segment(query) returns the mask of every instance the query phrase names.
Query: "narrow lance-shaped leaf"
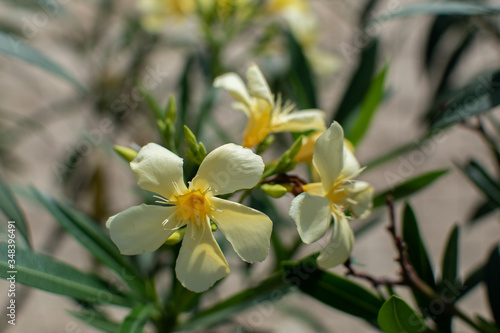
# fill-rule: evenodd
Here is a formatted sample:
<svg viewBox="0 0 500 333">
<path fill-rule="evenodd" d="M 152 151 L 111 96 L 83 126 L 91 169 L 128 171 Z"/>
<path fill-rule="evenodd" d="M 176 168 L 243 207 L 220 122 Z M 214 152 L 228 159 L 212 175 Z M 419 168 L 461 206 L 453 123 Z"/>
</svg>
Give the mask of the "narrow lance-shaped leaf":
<svg viewBox="0 0 500 333">
<path fill-rule="evenodd" d="M 380 16 L 368 22 L 368 26 L 392 19 L 408 17 L 416 15 L 428 14 L 433 15 L 465 15 L 469 16 L 486 15 L 491 15 L 500 13 L 500 6 L 491 6 L 474 2 L 460 1 L 447 1 L 445 2 L 430 2 L 417 4 L 405 7 L 385 15 Z"/>
<path fill-rule="evenodd" d="M 17 58 L 43 69 L 65 79 L 80 90 L 84 91 L 86 90 L 80 83 L 52 61 L 41 53 L 13 35 L 14 34 L 7 34 L 0 31 L 0 52 Z"/>
<path fill-rule="evenodd" d="M 500 184 L 477 162 L 472 160 L 464 166 L 462 166 L 456 163 L 456 164 L 468 177 L 486 196 L 491 202 L 500 207 Z"/>
<path fill-rule="evenodd" d="M 409 259 L 412 265 L 420 278 L 431 287 L 435 287 L 435 280 L 431 262 L 422 238 L 421 237 L 419 228 L 416 217 L 411 206 L 407 203 L 404 208 L 403 215 L 402 233 L 403 239 L 407 245 L 407 251 Z"/>
<path fill-rule="evenodd" d="M 361 141 L 370 125 L 371 121 L 383 98 L 384 92 L 384 86 L 386 75 L 388 70 L 388 66 L 385 66 L 383 70 L 373 79 L 361 105 L 361 110 L 352 128 L 345 132 L 346 138 L 355 146 Z"/>
<path fill-rule="evenodd" d="M 430 70 L 432 61 L 435 57 L 437 60 L 437 55 L 435 52 L 439 51 L 438 45 L 444 35 L 450 28 L 459 23 L 462 19 L 462 17 L 453 15 L 437 15 L 434 20 L 430 29 L 425 49 L 424 64 L 426 69 Z"/>
<path fill-rule="evenodd" d="M 431 123 L 431 128 L 443 128 L 477 115 L 481 114 L 490 110 L 494 107 L 500 104 L 500 70 L 488 76 L 481 75 L 449 99 L 452 99 Z"/>
<path fill-rule="evenodd" d="M 462 285 L 457 288 L 453 291 L 456 297 L 456 302 L 484 280 L 485 272 L 485 266 L 486 265 L 482 264 L 476 268 L 470 273 L 466 276 L 465 280 Z"/>
<path fill-rule="evenodd" d="M 93 275 L 86 274 L 68 265 L 45 256 L 27 251 L 21 248 L 16 248 L 15 259 L 16 262 L 14 268 L 8 262 L 8 244 L 0 243 L 0 277 L 7 279 L 15 275 L 16 282 L 32 287 L 54 293 L 75 298 L 89 303 L 112 304 L 124 306 L 129 306 L 131 301 L 118 294 L 111 291 L 109 287 Z M 14 270 L 17 273 L 8 273 Z"/>
<path fill-rule="evenodd" d="M 430 259 L 423 240 L 421 236 L 417 220 L 415 215 L 411 206 L 407 203 L 404 208 L 403 213 L 402 236 L 407 246 L 407 252 L 409 260 L 419 277 L 432 288 L 435 288 L 435 280 L 434 273 Z M 430 308 L 430 300 L 424 295 L 414 289 L 413 294 L 415 299 L 421 309 L 426 309 Z M 427 312 L 422 312 L 426 315 L 427 315 Z"/>
<path fill-rule="evenodd" d="M 141 295 L 146 295 L 145 286 L 146 283 L 139 273 L 125 257 L 121 255 L 116 247 L 104 231 L 94 222 L 79 212 L 77 212 L 67 205 L 55 201 L 32 188 L 32 193 L 35 199 L 41 203 L 54 217 L 57 222 L 78 241 L 96 258 L 108 267 L 113 270 L 134 290 Z"/>
<path fill-rule="evenodd" d="M 93 309 L 89 310 L 84 310 L 79 312 L 75 311 L 67 311 L 70 315 L 80 320 L 87 325 L 98 329 L 104 332 L 111 333 L 115 333 L 119 331 L 120 325 L 117 323 L 111 321 L 107 318 L 100 312 Z"/>
<path fill-rule="evenodd" d="M 320 270 L 317 266 L 316 261 L 313 256 L 296 263 L 288 263 L 284 264 L 285 273 L 284 278 L 292 284 L 297 286 L 301 291 L 318 300 L 334 308 L 352 315 L 362 318 L 372 325 L 376 326 L 377 316 L 379 310 L 383 303 L 383 301 L 365 288 L 347 279 L 331 273 Z"/>
<path fill-rule="evenodd" d="M 449 284 L 454 285 L 456 281 L 457 277 L 458 265 L 458 245 L 459 229 L 458 225 L 455 225 L 450 234 L 446 246 L 444 253 L 442 264 L 442 278 L 440 283 L 444 286 L 442 287 L 446 289 Z M 444 281 L 448 284 L 443 285 Z"/>
<path fill-rule="evenodd" d="M 382 306 L 378 315 L 378 322 L 381 329 L 387 333 L 399 333 L 403 332 L 408 333 L 420 333 L 426 330 L 424 321 L 404 300 L 397 296 L 391 296 Z"/>
<path fill-rule="evenodd" d="M 444 169 L 430 172 L 423 174 L 404 182 L 397 186 L 392 189 L 387 190 L 375 195 L 373 202 L 373 206 L 374 208 L 382 206 L 385 204 L 386 196 L 391 195 L 395 201 L 409 196 L 414 194 L 432 183 L 448 172 L 448 170 Z"/>
<path fill-rule="evenodd" d="M 290 52 L 291 61 L 290 70 L 288 74 L 288 77 L 291 83 L 294 95 L 301 109 L 313 108 L 317 108 L 317 99 L 315 86 L 313 78 L 313 74 L 311 70 L 302 48 L 291 32 L 287 31 L 289 54 Z"/>
<path fill-rule="evenodd" d="M 260 304 L 272 304 L 281 300 L 283 296 L 292 290 L 291 285 L 286 282 L 283 278 L 283 272 L 277 272 L 256 286 L 241 292 L 205 310 L 201 311 L 184 323 L 181 324 L 176 328 L 181 331 L 193 330 L 199 328 L 204 328 L 209 327 L 223 321 L 225 321 L 232 316 Z"/>
<path fill-rule="evenodd" d="M 487 263 L 484 276 L 487 289 L 488 298 L 491 310 L 494 318 L 497 325 L 500 326 L 500 264 L 500 245 L 497 245 L 491 253 Z"/>
<path fill-rule="evenodd" d="M 334 113 L 334 118 L 330 121 L 336 120 L 343 126 L 346 131 L 349 127 L 349 122 L 356 118 L 360 111 L 356 110 L 359 106 L 369 88 L 372 79 L 375 73 L 378 47 L 378 40 L 374 38 L 362 51 L 359 64 L 356 70 L 350 80 L 349 84 L 346 89 L 343 98 Z"/>
<path fill-rule="evenodd" d="M 143 305 L 141 304 L 133 309 L 130 313 L 125 319 L 122 323 L 119 330 L 120 333 L 142 333 L 146 324 L 149 319 L 151 315 L 155 311 L 155 307 L 150 304 Z"/>
<path fill-rule="evenodd" d="M 0 177 L 0 209 L 4 214 L 9 221 L 14 221 L 15 229 L 24 239 L 29 247 L 31 248 L 29 227 L 26 219 L 13 194 L 11 190 L 3 181 Z"/>
</svg>

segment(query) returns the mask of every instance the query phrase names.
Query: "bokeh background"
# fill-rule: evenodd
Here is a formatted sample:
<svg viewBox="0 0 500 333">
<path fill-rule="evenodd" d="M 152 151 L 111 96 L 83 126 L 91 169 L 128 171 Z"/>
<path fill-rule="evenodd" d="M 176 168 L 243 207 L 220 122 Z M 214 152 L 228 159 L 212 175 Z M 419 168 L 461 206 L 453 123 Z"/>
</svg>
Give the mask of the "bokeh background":
<svg viewBox="0 0 500 333">
<path fill-rule="evenodd" d="M 150 91 L 159 101 L 166 102 L 171 93 L 178 97 L 186 59 L 196 50 L 204 48 L 192 21 L 173 19 L 165 26 L 160 40 L 143 32 L 137 38 L 137 8 L 133 2 L 104 1 L 54 0 L 60 7 L 51 13 L 37 2 L 0 1 L 0 29 L 14 33 L 54 61 L 91 90 L 88 94 L 82 94 L 64 80 L 9 56 L 0 55 L 0 175 L 16 188 L 31 226 L 35 249 L 84 270 L 94 269 L 96 265 L 77 242 L 60 230 L 49 214 L 22 195 L 24 186 L 32 185 L 41 190 L 74 202 L 76 206 L 104 223 L 108 217 L 140 201 L 136 195 L 135 179 L 128 167 L 112 150 L 113 145 L 142 145 L 159 139 L 154 129 L 153 117 L 143 102 L 137 103 L 131 98 L 138 79 L 153 75 L 156 83 Z M 389 95 L 379 109 L 367 134 L 356 153 L 362 165 L 402 144 L 416 141 L 425 131 L 423 116 L 429 107 L 447 60 L 463 36 L 460 29 L 449 29 L 429 72 L 424 67 L 425 46 L 435 17 L 422 15 L 375 24 L 368 37 L 359 28 L 360 15 L 366 7 L 367 1 L 311 0 L 310 4 L 320 26 L 318 44 L 322 51 L 331 55 L 333 70 L 316 76 L 320 107 L 331 117 L 358 62 L 358 52 L 367 38 L 379 37 L 379 65 L 389 64 L 387 84 Z M 472 130 L 459 124 L 428 143 L 428 150 L 406 155 L 374 169 L 365 171 L 361 178 L 370 182 L 378 191 L 390 187 L 389 172 L 406 179 L 427 171 L 446 168 L 450 170 L 445 177 L 410 199 L 422 228 L 421 232 L 438 272 L 444 243 L 452 224 L 463 225 L 460 237 L 460 274 L 470 272 L 480 261 L 484 261 L 494 242 L 500 240 L 499 213 L 488 214 L 473 227 L 468 225 L 472 212 L 482 200 L 482 195 L 453 164 L 475 158 L 497 176 L 497 170 L 487 144 Z M 292 292 L 275 304 L 261 304 L 233 319 L 260 331 L 285 332 L 315 332 L 315 328 L 305 324 L 300 312 L 317 319 L 330 332 L 375 332 L 372 328 L 355 318 L 334 310 L 302 294 Z M 16 327 L 6 325 L 4 318 L 0 321 L 0 331 L 8 333 L 23 332 L 95 332 L 65 312 L 78 309 L 78 305 L 68 299 L 18 285 L 18 309 Z M 399 270 L 394 260 L 396 253 L 385 227 L 387 221 L 382 211 L 383 222 L 357 238 L 353 256 L 365 266 L 361 268 L 378 276 L 394 277 Z M 497 67 L 500 58 L 499 37 L 485 30 L 480 30 L 467 50 L 461 56 L 450 80 L 455 86 L 462 86 L 481 71 Z M 285 56 L 274 59 L 252 58 L 246 50 L 262 33 L 257 27 L 248 30 L 228 47 L 222 57 L 225 68 L 243 74 L 250 63 L 257 62 L 267 77 L 272 76 L 287 61 Z M 200 138 L 210 151 L 219 144 L 216 132 L 223 130 L 233 142 L 240 142 L 246 118 L 230 108 L 231 98 L 222 92 L 217 95 L 213 116 L 219 127 L 210 125 Z M 468 313 L 481 313 L 490 318 L 484 287 L 480 286 L 460 301 L 459 306 Z M 232 273 L 204 304 L 210 304 L 241 289 L 241 277 Z M 418 1 L 402 0 L 380 0 L 368 13 L 368 17 L 376 17 Z M 130 104 L 122 120 L 108 107 L 121 98 L 130 98 Z M 204 91 L 198 92 L 197 78 L 191 80 L 193 94 L 190 104 L 200 105 Z M 0 305 L 5 309 L 7 282 L 0 280 Z M 279 201 L 285 211 L 292 197 L 287 195 Z M 469 332 L 468 328 L 456 322 L 456 332 Z M 230 265 L 243 265 L 233 256 L 229 256 Z M 227 326 L 213 332 L 232 332 L 235 328 Z M 127 312 L 116 310 L 114 318 L 123 318 Z M 265 262 L 256 264 L 258 270 L 265 271 Z M 303 255 L 314 251 L 312 246 L 304 248 Z M 298 310 L 294 320 L 285 315 Z M 344 274 L 345 268 L 339 267 L 334 270 Z M 497 109 L 490 114 L 498 116 Z M 79 146 L 80 155 L 74 155 Z"/>
</svg>

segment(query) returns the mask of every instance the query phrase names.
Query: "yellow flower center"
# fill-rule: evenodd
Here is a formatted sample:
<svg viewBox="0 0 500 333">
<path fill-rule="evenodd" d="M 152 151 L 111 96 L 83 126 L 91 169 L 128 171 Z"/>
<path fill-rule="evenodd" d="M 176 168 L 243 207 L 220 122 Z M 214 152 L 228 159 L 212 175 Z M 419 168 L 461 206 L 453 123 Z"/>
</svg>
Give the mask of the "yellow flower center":
<svg viewBox="0 0 500 333">
<path fill-rule="evenodd" d="M 244 135 L 243 147 L 253 147 L 259 144 L 271 131 L 271 125 L 272 107 L 266 100 L 257 99 L 257 101 L 253 104 L 252 109 Z"/>
<path fill-rule="evenodd" d="M 347 192 L 345 188 L 346 182 L 345 180 L 337 180 L 337 181 L 328 192 L 325 196 L 330 200 L 331 211 L 339 213 L 343 212 L 348 201 Z"/>
<path fill-rule="evenodd" d="M 206 198 L 206 193 L 205 194 L 198 190 L 192 191 L 178 197 L 176 202 L 177 208 L 177 214 L 178 219 L 195 223 L 199 226 L 201 222 L 205 221 L 207 217 L 212 210 L 210 203 L 207 197 Z"/>
</svg>

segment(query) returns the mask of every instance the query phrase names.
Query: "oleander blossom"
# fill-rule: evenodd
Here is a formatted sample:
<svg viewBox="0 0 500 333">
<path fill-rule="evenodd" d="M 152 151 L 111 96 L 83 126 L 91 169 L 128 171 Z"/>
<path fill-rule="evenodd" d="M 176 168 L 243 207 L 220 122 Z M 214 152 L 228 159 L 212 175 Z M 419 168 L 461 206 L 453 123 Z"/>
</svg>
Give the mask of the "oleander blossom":
<svg viewBox="0 0 500 333">
<path fill-rule="evenodd" d="M 216 78 L 214 82 L 214 86 L 229 91 L 238 102 L 233 104 L 234 108 L 241 111 L 248 116 L 248 121 L 243 138 L 243 147 L 254 147 L 264 140 L 268 134 L 275 132 L 301 132 L 311 130 L 321 131 L 325 129 L 325 114 L 322 110 L 312 109 L 298 111 L 294 110 L 294 105 L 288 104 L 282 105 L 279 97 L 275 103 L 275 99 L 264 76 L 258 67 L 255 64 L 250 66 L 246 73 L 246 77 L 248 82 L 248 90 L 240 76 L 235 73 L 226 73 Z"/>
<path fill-rule="evenodd" d="M 317 140 L 314 147 L 313 164 L 319 175 L 321 182 L 308 184 L 303 186 L 304 192 L 297 196 L 292 202 L 289 213 L 296 225 L 300 236 L 303 242 L 308 244 L 316 241 L 325 236 L 330 227 L 333 215 L 333 224 L 331 237 L 327 244 L 321 251 L 317 261 L 319 266 L 323 268 L 330 268 L 343 263 L 349 258 L 354 241 L 354 236 L 349 224 L 349 218 L 364 217 L 370 214 L 374 191 L 372 186 L 366 182 L 354 180 L 363 170 L 350 150 L 345 147 L 342 127 L 335 121 Z"/>
<path fill-rule="evenodd" d="M 185 227 L 185 234 L 177 260 L 175 270 L 178 279 L 186 288 L 196 292 L 202 292 L 209 288 L 218 280 L 228 275 L 230 271 L 226 260 L 213 235 L 210 223 L 211 219 L 232 245 L 237 254 L 245 261 L 251 263 L 264 260 L 268 255 L 272 226 L 272 222 L 265 214 L 240 204 L 216 197 L 242 189 L 253 188 L 259 181 L 264 169 L 264 164 L 261 158 L 249 149 L 233 144 L 226 144 L 210 152 L 201 164 L 196 175 L 187 188 L 183 178 L 183 159 L 157 144 L 151 143 L 142 148 L 130 164 L 140 187 L 155 193 L 161 205 L 145 205 L 135 206 L 109 218 L 106 224 L 112 239 L 123 255 L 135 255 L 155 251 L 177 230 Z"/>
</svg>

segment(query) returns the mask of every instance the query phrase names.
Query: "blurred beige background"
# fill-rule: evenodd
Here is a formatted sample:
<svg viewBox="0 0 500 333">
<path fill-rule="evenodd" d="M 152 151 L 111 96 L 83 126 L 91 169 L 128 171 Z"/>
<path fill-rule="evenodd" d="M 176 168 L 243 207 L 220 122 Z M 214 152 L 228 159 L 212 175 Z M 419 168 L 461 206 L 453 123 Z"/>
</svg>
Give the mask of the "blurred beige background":
<svg viewBox="0 0 500 333">
<path fill-rule="evenodd" d="M 381 107 L 357 153 L 361 164 L 403 143 L 412 142 L 423 133 L 420 118 L 430 93 L 428 80 L 422 71 L 421 60 L 422 46 L 428 33 L 430 18 L 421 16 L 384 23 L 378 33 L 382 39 L 382 58 L 390 64 L 388 85 L 393 91 L 392 97 Z M 476 189 L 453 165 L 453 161 L 464 161 L 472 157 L 489 167 L 491 172 L 496 174 L 487 147 L 475 133 L 460 127 L 447 131 L 435 147 L 435 151 L 429 154 L 420 165 L 415 165 L 411 177 L 430 170 L 449 168 L 451 172 L 426 190 L 410 198 L 422 228 L 421 232 L 436 268 L 440 266 L 443 244 L 453 223 L 464 225 L 472 209 L 480 200 L 481 196 Z M 29 136 L 16 147 L 16 156 L 22 161 L 23 169 L 1 172 L 12 184 L 31 185 L 55 195 L 62 195 L 54 170 L 54 163 L 64 158 L 69 145 L 79 139 L 83 130 L 90 130 L 98 126 L 97 120 L 89 117 L 85 106 L 74 104 L 67 116 L 51 122 L 46 132 Z M 338 74 L 321 80 L 323 87 L 320 105 L 326 110 L 332 110 L 340 98 L 355 62 L 345 56 L 340 47 L 341 43 L 354 44 L 358 31 L 354 28 L 357 14 L 365 1 L 313 1 L 312 3 L 322 25 L 321 45 L 328 51 L 338 56 L 341 64 Z M 52 100 L 68 94 L 73 89 L 64 82 L 35 68 L 29 68 L 22 62 L 0 55 L 0 105 L 28 116 L 35 110 L 49 106 Z M 270 308 L 263 304 L 236 317 L 237 322 L 260 324 L 255 329 L 276 332 L 314 332 L 311 328 L 281 312 L 289 304 L 296 305 L 319 321 L 332 332 L 376 332 L 372 328 L 355 318 L 332 309 L 302 294 L 292 293 Z M 58 296 L 18 285 L 18 292 L 28 296 L 18 301 L 23 303 L 17 314 L 16 326 L 3 329 L 7 333 L 33 332 L 48 333 L 89 333 L 95 331 L 70 316 L 64 311 L 79 309 L 73 302 Z M 395 277 L 399 267 L 392 261 L 396 254 L 384 226 L 385 222 L 357 240 L 353 255 L 366 266 L 361 269 L 380 276 Z M 499 214 L 494 213 L 474 228 L 463 226 L 460 236 L 460 272 L 462 276 L 484 260 L 494 243 L 500 240 Z M 81 66 L 76 55 L 67 53 L 65 46 L 52 36 L 61 27 L 55 22 L 49 22 L 30 43 L 59 63 L 83 82 L 88 79 L 86 69 Z M 106 165 L 105 172 L 112 185 L 113 192 L 109 194 L 112 212 L 117 212 L 135 203 L 132 193 L 135 180 L 125 163 L 116 158 Z M 22 205 L 31 224 L 34 246 L 40 252 L 47 253 L 55 223 L 46 212 L 23 200 Z M 457 82 L 465 82 L 480 70 L 498 66 L 499 50 L 484 43 L 468 55 Z M 157 88 L 156 95 L 170 94 L 180 73 L 179 63 L 183 56 L 170 50 L 152 56 L 151 64 L 169 73 L 169 78 Z M 53 256 L 83 270 L 90 269 L 92 264 L 84 249 L 69 237 L 64 237 L 54 250 Z M 240 140 L 243 116 L 235 115 L 229 107 L 228 99 L 223 99 L 216 112 L 218 119 L 236 141 Z M 485 299 L 485 290 L 481 285 L 458 304 L 468 314 L 479 313 L 491 318 Z M 386 171 L 397 173 L 401 162 L 397 160 L 374 170 L 367 170 L 362 177 L 380 190 L 387 188 Z M 239 289 L 240 276 L 233 274 L 223 282 L 218 298 L 227 297 Z M 416 1 L 382 1 L 374 12 L 381 13 L 395 4 L 403 6 Z M 86 15 L 92 15 L 87 6 L 75 1 L 67 6 Z M 7 282 L 0 280 L 0 305 L 5 305 Z M 456 319 L 454 323 L 457 332 L 471 332 Z M 114 316 L 119 319 L 126 315 L 125 311 L 117 310 Z M 117 137 L 115 143 L 127 145 L 126 138 Z M 281 199 L 284 207 L 292 200 L 291 196 Z M 267 263 L 255 264 L 264 271 Z M 312 246 L 307 248 L 304 254 L 314 251 Z M 230 265 L 241 264 L 231 258 Z M 35 80 L 25 80 L 29 76 L 34 76 Z M 336 272 L 345 273 L 341 266 Z"/>
</svg>

